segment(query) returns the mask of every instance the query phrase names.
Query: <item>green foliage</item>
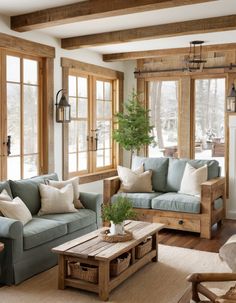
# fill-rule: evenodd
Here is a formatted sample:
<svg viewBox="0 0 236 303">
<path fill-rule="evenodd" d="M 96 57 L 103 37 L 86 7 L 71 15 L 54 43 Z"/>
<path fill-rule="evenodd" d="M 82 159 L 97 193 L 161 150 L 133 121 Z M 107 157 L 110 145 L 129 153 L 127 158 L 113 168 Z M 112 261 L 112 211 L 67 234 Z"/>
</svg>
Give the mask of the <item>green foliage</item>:
<svg viewBox="0 0 236 303">
<path fill-rule="evenodd" d="M 114 140 L 120 144 L 123 148 L 133 153 L 135 150 L 139 151 L 141 147 L 155 143 L 154 138 L 151 134 L 152 129 L 153 131 L 153 126 L 150 126 L 149 110 L 146 110 L 141 104 L 138 98 L 138 95 L 133 92 L 129 98 L 128 102 L 124 104 L 124 111 L 120 112 L 115 115 L 116 121 L 118 128 L 113 131 L 113 136 Z"/>
<path fill-rule="evenodd" d="M 102 212 L 102 216 L 103 220 L 108 221 L 113 221 L 114 224 L 119 224 L 128 219 L 134 219 L 136 216 L 136 212 L 133 210 L 132 203 L 129 198 L 123 197 L 118 197 L 115 202 L 110 205 L 104 206 L 103 207 Z"/>
</svg>

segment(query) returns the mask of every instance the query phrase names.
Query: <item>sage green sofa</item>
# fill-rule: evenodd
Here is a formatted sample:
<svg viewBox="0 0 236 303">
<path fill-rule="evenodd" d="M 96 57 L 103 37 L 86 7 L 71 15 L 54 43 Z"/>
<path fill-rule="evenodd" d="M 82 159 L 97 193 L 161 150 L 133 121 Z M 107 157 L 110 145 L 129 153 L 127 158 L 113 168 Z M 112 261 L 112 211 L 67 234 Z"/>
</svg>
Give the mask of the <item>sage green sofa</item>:
<svg viewBox="0 0 236 303">
<path fill-rule="evenodd" d="M 137 213 L 140 220 L 164 223 L 167 228 L 198 232 L 205 238 L 211 238 L 211 227 L 216 223 L 221 222 L 225 214 L 225 178 L 220 176 L 220 169 L 218 161 L 212 160 L 200 160 L 178 159 L 161 157 L 159 158 L 148 158 L 135 156 L 132 162 L 132 169 L 136 169 L 143 164 L 145 171 L 151 169 L 152 171 L 152 184 L 153 192 L 149 193 L 122 193 L 118 192 L 120 185 L 120 181 L 118 177 L 109 178 L 104 180 L 104 204 L 112 203 L 120 195 L 130 198 Z M 194 196 L 178 193 L 181 183 L 187 161 L 193 167 L 198 168 L 206 164 L 208 167 L 208 181 L 201 185 L 201 197 Z"/>
<path fill-rule="evenodd" d="M 101 225 L 101 207 L 102 195 L 93 193 L 80 193 L 80 199 L 85 208 L 75 213 L 55 214 L 40 216 L 37 215 L 41 205 L 38 185 L 41 183 L 46 183 L 46 180 L 58 180 L 57 174 L 50 174 L 23 180 L 15 181 L 8 181 L 0 183 L 0 193 L 4 188 L 13 198 L 17 196 L 21 198 L 31 212 L 33 219 L 24 226 L 18 221 L 0 216 L 0 242 L 4 243 L 5 247 L 1 257 L 0 272 L 0 283 L 7 284 L 17 284 L 24 280 L 57 264 L 57 256 L 51 252 L 52 248 L 72 239 L 79 237 L 96 229 Z"/>
</svg>

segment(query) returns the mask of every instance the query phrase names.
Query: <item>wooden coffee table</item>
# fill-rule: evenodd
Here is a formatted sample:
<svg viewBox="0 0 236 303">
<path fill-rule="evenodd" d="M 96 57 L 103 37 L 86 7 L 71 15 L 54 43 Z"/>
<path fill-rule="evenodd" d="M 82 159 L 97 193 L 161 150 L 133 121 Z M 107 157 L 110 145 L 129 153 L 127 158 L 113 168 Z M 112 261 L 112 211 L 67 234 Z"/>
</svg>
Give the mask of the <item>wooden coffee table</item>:
<svg viewBox="0 0 236 303">
<path fill-rule="evenodd" d="M 116 287 L 150 261 L 157 262 L 158 258 L 158 231 L 164 227 L 164 224 L 154 223 L 150 223 L 138 221 L 126 221 L 125 228 L 126 229 L 133 232 L 134 239 L 126 242 L 112 243 L 102 241 L 99 235 L 104 228 L 102 228 L 52 249 L 53 252 L 59 255 L 58 289 L 63 289 L 67 286 L 98 293 L 100 298 L 105 301 L 109 299 L 109 293 Z M 69 269 L 69 262 L 76 262 L 90 265 L 97 266 L 98 270 L 98 283 L 93 283 L 71 277 Z M 127 252 L 131 252 L 131 258 L 130 265 L 122 272 L 117 276 L 113 278 L 110 274 L 110 261 Z M 150 236 L 152 237 L 152 249 L 140 259 L 136 259 L 135 248 Z"/>
</svg>

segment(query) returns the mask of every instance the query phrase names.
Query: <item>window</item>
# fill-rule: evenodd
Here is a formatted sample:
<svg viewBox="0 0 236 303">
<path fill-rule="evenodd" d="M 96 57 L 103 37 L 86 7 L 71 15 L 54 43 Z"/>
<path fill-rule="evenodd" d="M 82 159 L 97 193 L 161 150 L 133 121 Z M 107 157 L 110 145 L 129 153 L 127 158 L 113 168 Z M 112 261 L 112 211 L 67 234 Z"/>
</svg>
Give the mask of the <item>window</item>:
<svg viewBox="0 0 236 303">
<path fill-rule="evenodd" d="M 225 139 L 225 118 L 224 114 L 225 102 L 225 78 L 212 78 L 210 79 L 199 79 L 195 80 L 195 159 L 215 159 L 220 162 L 220 166 L 222 167 L 222 174 L 224 174 Z"/>
<path fill-rule="evenodd" d="M 41 92 L 40 70 L 41 60 L 38 58 L 29 57 L 20 55 L 7 53 L 5 57 L 6 63 L 6 73 L 4 78 L 6 79 L 6 86 L 5 95 L 3 99 L 4 109 L 1 114 L 1 119 L 3 124 L 2 142 L 10 148 L 4 148 L 4 155 L 1 162 L 2 172 L 2 179 L 16 179 L 32 177 L 39 174 L 40 168 L 40 124 Z"/>
<path fill-rule="evenodd" d="M 148 84 L 148 95 L 151 123 L 154 127 L 154 134 L 157 145 L 156 147 L 149 146 L 148 153 L 150 157 L 171 156 L 177 156 L 178 146 L 178 81 L 149 81 Z"/>
<path fill-rule="evenodd" d="M 82 175 L 105 172 L 114 169 L 118 161 L 117 145 L 112 141 L 113 119 L 113 115 L 117 106 L 118 94 L 118 80 L 101 77 L 97 77 L 90 74 L 84 74 L 71 71 L 68 77 L 68 95 L 71 106 L 72 120 L 68 127 L 68 176 Z"/>
</svg>

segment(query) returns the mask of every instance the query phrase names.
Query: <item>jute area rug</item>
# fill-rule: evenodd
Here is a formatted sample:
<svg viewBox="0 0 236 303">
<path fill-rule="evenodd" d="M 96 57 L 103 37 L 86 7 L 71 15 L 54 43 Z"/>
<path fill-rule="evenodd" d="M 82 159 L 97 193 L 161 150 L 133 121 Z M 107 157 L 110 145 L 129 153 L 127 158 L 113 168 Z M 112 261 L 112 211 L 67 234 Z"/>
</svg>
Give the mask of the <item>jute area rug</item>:
<svg viewBox="0 0 236 303">
<path fill-rule="evenodd" d="M 110 295 L 109 302 L 136 303 L 176 303 L 189 285 L 186 281 L 186 276 L 191 273 L 196 272 L 230 272 L 228 266 L 219 259 L 218 254 L 188 249 L 159 245 L 159 262 L 148 264 L 115 289 Z M 34 277 L 16 286 L 7 287 L 7 286 L 0 288 L 0 302 L 4 303 L 86 303 L 101 302 L 96 294 L 69 288 L 62 290 L 57 290 L 57 267 L 53 268 Z"/>
</svg>

